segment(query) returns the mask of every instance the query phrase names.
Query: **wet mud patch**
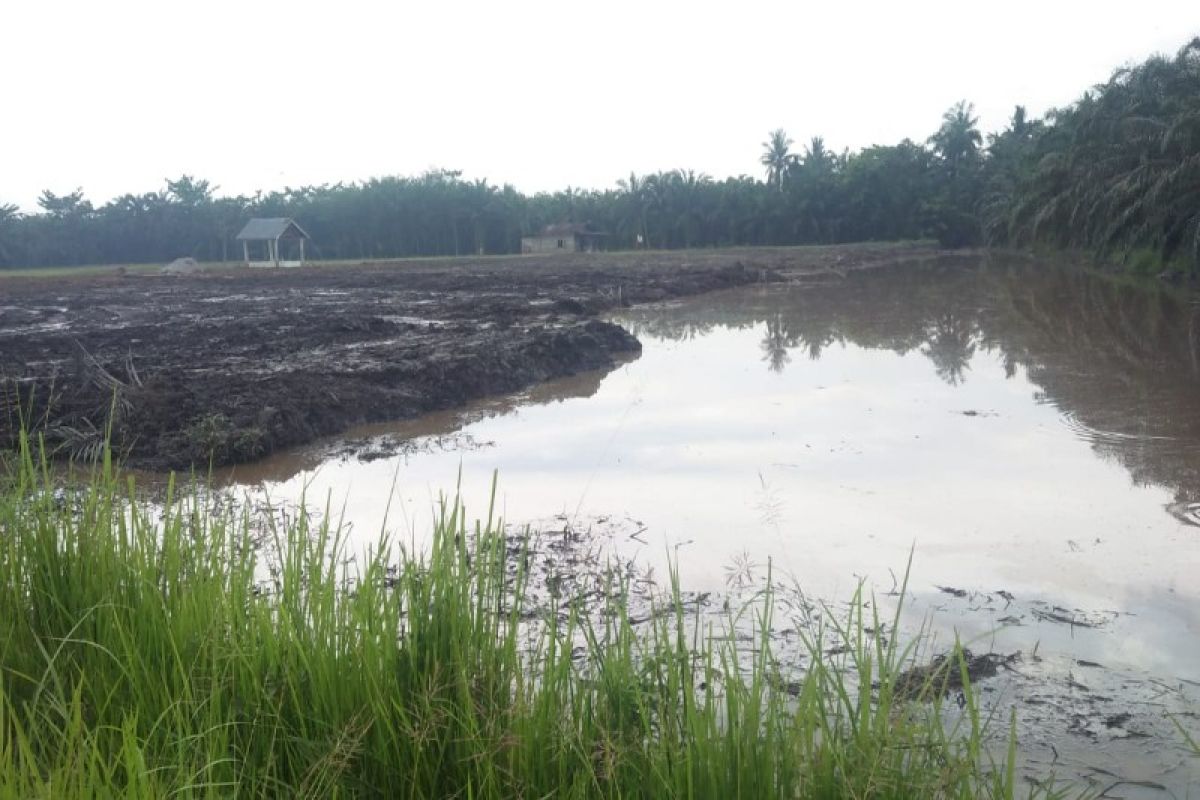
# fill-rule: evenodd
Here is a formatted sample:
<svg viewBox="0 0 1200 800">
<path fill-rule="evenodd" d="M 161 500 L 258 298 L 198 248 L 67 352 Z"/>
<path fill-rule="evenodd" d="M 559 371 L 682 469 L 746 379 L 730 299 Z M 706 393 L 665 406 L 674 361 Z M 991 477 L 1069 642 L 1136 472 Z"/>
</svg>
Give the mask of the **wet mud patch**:
<svg viewBox="0 0 1200 800">
<path fill-rule="evenodd" d="M 1000 755 L 1006 747 L 1010 714 L 1015 721 L 1021 762 L 1031 784 L 1046 785 L 1048 775 L 1099 794 L 1121 788 L 1114 796 L 1137 797 L 1186 796 L 1200 785 L 1200 761 L 1179 729 L 1194 731 L 1200 722 L 1200 683 L 1181 677 L 1166 677 L 1108 660 L 1126 626 L 1137 626 L 1139 617 L 1124 610 L 1082 608 L 1043 598 L 1024 598 L 1006 590 L 979 590 L 936 584 L 928 595 L 918 598 L 913 610 L 928 609 L 937 628 L 964 637 L 963 657 L 973 673 L 971 683 L 978 693 L 980 714 L 1004 722 L 992 731 L 991 744 Z M 928 663 L 916 665 L 899 679 L 896 689 L 925 701 L 948 695 L 961 699 L 961 660 L 949 650 Z"/>
</svg>

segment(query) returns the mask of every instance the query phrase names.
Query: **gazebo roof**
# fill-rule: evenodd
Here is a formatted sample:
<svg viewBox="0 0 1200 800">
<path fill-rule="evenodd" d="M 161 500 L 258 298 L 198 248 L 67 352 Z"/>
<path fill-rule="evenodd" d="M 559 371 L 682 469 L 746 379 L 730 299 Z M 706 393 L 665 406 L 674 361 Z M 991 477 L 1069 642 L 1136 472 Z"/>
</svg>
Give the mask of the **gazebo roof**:
<svg viewBox="0 0 1200 800">
<path fill-rule="evenodd" d="M 236 237 L 237 240 L 248 241 L 275 240 L 283 237 L 312 239 L 292 218 L 252 218 Z"/>
</svg>

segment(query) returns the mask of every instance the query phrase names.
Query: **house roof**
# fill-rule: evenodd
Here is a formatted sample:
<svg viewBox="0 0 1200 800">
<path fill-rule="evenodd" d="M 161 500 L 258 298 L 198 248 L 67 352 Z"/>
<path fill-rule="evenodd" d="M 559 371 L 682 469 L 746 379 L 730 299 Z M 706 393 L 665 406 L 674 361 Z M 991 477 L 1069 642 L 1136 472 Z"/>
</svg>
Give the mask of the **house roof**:
<svg viewBox="0 0 1200 800">
<path fill-rule="evenodd" d="M 578 235 L 589 236 L 606 236 L 607 234 L 593 229 L 589 224 L 583 223 L 559 223 L 546 226 L 538 235 L 542 237 L 554 237 Z"/>
<path fill-rule="evenodd" d="M 252 218 L 235 238 L 239 240 L 275 240 L 282 237 L 312 239 L 292 218 Z"/>
</svg>

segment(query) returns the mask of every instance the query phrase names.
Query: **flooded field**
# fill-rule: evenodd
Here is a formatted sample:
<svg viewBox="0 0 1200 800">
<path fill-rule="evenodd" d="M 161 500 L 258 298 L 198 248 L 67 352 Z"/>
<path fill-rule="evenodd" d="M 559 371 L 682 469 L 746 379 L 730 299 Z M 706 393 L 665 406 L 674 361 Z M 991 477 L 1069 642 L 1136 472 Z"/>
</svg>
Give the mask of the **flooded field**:
<svg viewBox="0 0 1200 800">
<path fill-rule="evenodd" d="M 1123 796 L 1200 791 L 1200 762 L 1186 752 L 1172 719 L 1194 732 L 1200 724 L 1200 336 L 1197 307 L 1164 291 L 1117 287 L 1112 281 L 1043 265 L 972 262 L 959 259 L 797 283 L 746 288 L 621 311 L 609 317 L 641 340 L 642 355 L 613 369 L 543 385 L 532 391 L 394 425 L 373 427 L 235 470 L 224 477 L 277 504 L 328 505 L 365 547 L 384 525 L 419 540 L 429 528 L 436 497 L 460 484 L 470 508 L 485 515 L 493 471 L 499 470 L 497 509 L 511 524 L 583 532 L 662 579 L 668 557 L 677 557 L 688 590 L 718 593 L 765 576 L 766 565 L 816 599 L 845 600 L 863 579 L 886 607 L 912 553 L 907 619 L 913 633 L 926 621 L 944 648 L 956 634 L 977 651 L 1020 656 L 985 688 L 1006 728 L 1009 706 L 1018 710 L 1025 761 L 1035 773 L 1084 779 L 1097 790 L 1121 782 Z"/>
</svg>

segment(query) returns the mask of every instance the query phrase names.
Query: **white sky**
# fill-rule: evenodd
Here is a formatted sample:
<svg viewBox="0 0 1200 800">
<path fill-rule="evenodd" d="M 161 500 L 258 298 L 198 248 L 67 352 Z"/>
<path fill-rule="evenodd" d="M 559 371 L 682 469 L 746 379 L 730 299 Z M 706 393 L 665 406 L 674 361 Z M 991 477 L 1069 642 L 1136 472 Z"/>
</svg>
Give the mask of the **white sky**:
<svg viewBox="0 0 1200 800">
<path fill-rule="evenodd" d="M 208 179 L 230 194 L 447 167 L 530 191 L 610 186 L 627 173 L 684 167 L 722 177 L 761 171 L 757 159 L 768 130 L 783 126 L 798 144 L 817 134 L 836 150 L 928 137 L 945 109 L 961 97 L 974 101 L 986 131 L 1001 128 L 1015 104 L 1024 103 L 1033 114 L 1070 102 L 1117 67 L 1158 51 L 1172 53 L 1200 29 L 1200 3 L 1195 0 L 922 2 L 771 2 L 767 0 L 599 2 L 445 2 L 117 0 L 74 2 L 0 0 L 0 200 L 32 211 L 42 188 L 62 193 L 80 186 L 97 205 L 120 193 L 152 191 L 183 172 Z"/>
</svg>

